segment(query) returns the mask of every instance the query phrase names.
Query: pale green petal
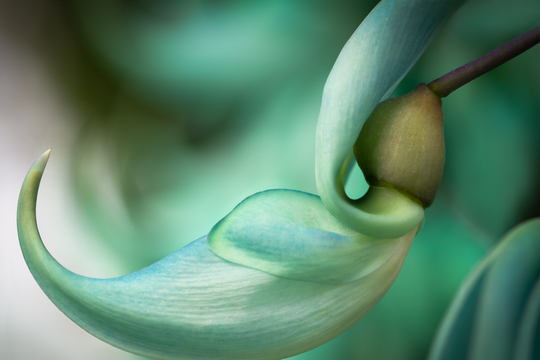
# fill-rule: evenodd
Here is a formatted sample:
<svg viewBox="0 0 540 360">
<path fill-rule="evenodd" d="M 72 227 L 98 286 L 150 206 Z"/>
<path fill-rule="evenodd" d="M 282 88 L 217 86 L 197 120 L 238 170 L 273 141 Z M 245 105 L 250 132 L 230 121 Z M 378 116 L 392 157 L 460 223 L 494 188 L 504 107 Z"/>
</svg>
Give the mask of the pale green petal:
<svg viewBox="0 0 540 360">
<path fill-rule="evenodd" d="M 462 0 L 437 1 L 431 0 L 417 0 L 409 1 L 387 0 L 380 3 L 366 18 L 343 49 L 328 79 L 324 91 L 316 138 L 316 177 L 319 194 L 324 204 L 333 215 L 346 225 L 357 231 L 370 236 L 384 238 L 396 238 L 404 235 L 416 227 L 423 217 L 423 208 L 411 201 L 392 200 L 388 206 L 374 212 L 365 205 L 363 200 L 355 201 L 348 198 L 344 191 L 343 184 L 344 163 L 352 148 L 364 123 L 376 105 L 391 94 L 400 81 L 416 61 L 434 37 L 444 22 L 456 9 Z"/>
<path fill-rule="evenodd" d="M 433 345 L 429 360 L 465 359 L 474 360 L 503 360 L 512 358 L 513 354 L 520 355 L 520 359 L 537 359 L 539 350 L 536 342 L 540 333 L 539 304 L 538 275 L 540 271 L 540 217 L 525 223 L 512 230 L 496 247 L 473 271 L 465 281 L 445 316 Z"/>
<path fill-rule="evenodd" d="M 412 236 L 400 242 L 392 256 L 379 267 L 358 280 L 344 284 L 333 285 L 286 279 L 224 260 L 209 250 L 205 236 L 151 266 L 126 276 L 112 279 L 93 279 L 74 274 L 56 262 L 43 246 L 36 225 L 35 208 L 39 183 L 48 158 L 48 151 L 33 164 L 23 184 L 18 207 L 18 227 L 22 251 L 29 268 L 39 285 L 56 306 L 81 327 L 98 338 L 127 351 L 158 359 L 277 359 L 292 356 L 319 346 L 345 331 L 369 312 L 384 295 L 397 277 L 412 241 Z"/>
<path fill-rule="evenodd" d="M 348 228 L 335 219 L 326 209 L 318 196 L 290 190 L 272 190 L 253 195 L 245 200 L 212 229 L 208 236 L 209 246 L 216 254 L 227 260 L 264 271 L 284 278 L 331 284 L 344 283 L 360 279 L 380 267 L 403 246 L 403 242 L 410 243 L 416 232 L 411 232 L 401 238 L 393 239 L 377 239 L 360 234 Z"/>
</svg>

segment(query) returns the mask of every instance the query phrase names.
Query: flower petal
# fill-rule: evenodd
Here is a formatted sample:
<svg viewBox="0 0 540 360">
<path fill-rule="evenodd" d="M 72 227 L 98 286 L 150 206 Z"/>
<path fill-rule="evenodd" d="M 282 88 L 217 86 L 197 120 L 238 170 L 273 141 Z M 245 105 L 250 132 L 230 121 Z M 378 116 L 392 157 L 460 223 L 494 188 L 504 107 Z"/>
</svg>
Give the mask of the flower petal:
<svg viewBox="0 0 540 360">
<path fill-rule="evenodd" d="M 318 196 L 291 190 L 272 190 L 256 194 L 246 199 L 212 229 L 208 236 L 209 248 L 224 259 L 270 273 L 284 278 L 314 282 L 333 284 L 347 283 L 361 278 L 372 272 L 381 266 L 403 246 L 403 242 L 410 242 L 416 233 L 412 231 L 403 237 L 395 239 L 381 239 L 369 237 L 353 231 L 336 220 L 326 209 Z"/>
<path fill-rule="evenodd" d="M 444 22 L 455 11 L 462 1 L 458 0 L 436 1 L 428 0 L 400 1 L 388 0 L 380 3 L 366 18 L 345 46 L 334 66 L 325 86 L 316 137 L 316 177 L 319 194 L 325 206 L 335 217 L 346 225 L 357 231 L 372 237 L 395 238 L 402 236 L 416 227 L 423 217 L 423 209 L 412 201 L 396 203 L 379 211 L 371 212 L 362 199 L 354 201 L 347 197 L 343 185 L 344 165 L 365 121 L 379 102 L 389 96 L 432 40 Z"/>
<path fill-rule="evenodd" d="M 398 275 L 412 240 L 412 236 L 403 241 L 392 256 L 378 268 L 360 279 L 346 284 L 333 285 L 286 279 L 224 260 L 209 250 L 205 236 L 150 266 L 127 276 L 111 279 L 94 279 L 77 275 L 63 268 L 46 250 L 40 238 L 36 223 L 35 212 L 38 186 L 48 157 L 48 151 L 32 165 L 23 184 L 18 207 L 18 225 L 21 248 L 28 266 L 39 285 L 60 310 L 89 333 L 113 345 L 131 352 L 157 359 L 214 359 L 218 358 L 251 359 L 274 359 L 288 357 L 314 348 L 342 333 L 370 311 L 384 295 Z"/>
<path fill-rule="evenodd" d="M 509 359 L 518 354 L 521 359 L 534 359 L 538 357 L 538 348 L 535 342 L 540 334 L 538 329 L 540 309 L 539 303 L 540 295 L 538 274 L 540 273 L 540 217 L 526 222 L 513 229 L 473 271 L 466 280 L 451 305 L 439 329 L 438 334 L 433 344 L 429 360 L 456 359 Z"/>
</svg>

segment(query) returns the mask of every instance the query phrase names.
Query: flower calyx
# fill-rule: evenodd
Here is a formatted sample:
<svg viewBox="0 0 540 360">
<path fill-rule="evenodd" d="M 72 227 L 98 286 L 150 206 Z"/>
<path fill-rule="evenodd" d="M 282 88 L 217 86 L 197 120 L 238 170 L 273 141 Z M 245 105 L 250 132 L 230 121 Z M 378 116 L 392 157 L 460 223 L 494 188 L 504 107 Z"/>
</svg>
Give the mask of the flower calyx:
<svg viewBox="0 0 540 360">
<path fill-rule="evenodd" d="M 386 186 L 394 189 L 427 208 L 432 204 L 441 181 L 443 173 L 445 158 L 443 123 L 442 100 L 427 85 L 422 83 L 417 86 L 414 90 L 404 96 L 388 99 L 378 104 L 364 125 L 356 142 L 353 149 L 357 162 L 363 172 L 367 182 L 372 186 Z"/>
</svg>

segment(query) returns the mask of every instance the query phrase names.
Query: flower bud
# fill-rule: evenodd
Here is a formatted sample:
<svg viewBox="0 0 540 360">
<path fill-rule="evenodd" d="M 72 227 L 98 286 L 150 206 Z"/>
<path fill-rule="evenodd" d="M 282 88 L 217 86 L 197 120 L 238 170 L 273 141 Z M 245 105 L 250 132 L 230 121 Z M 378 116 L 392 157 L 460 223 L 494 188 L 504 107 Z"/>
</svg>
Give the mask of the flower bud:
<svg viewBox="0 0 540 360">
<path fill-rule="evenodd" d="M 426 84 L 419 84 L 413 91 L 403 96 L 389 99 L 380 103 L 374 110 L 364 125 L 354 146 L 354 153 L 358 163 L 368 183 L 373 186 L 387 186 L 395 189 L 412 199 L 422 204 L 424 208 L 429 207 L 432 203 L 441 182 L 445 159 L 445 150 L 444 143 L 442 101 Z"/>
</svg>

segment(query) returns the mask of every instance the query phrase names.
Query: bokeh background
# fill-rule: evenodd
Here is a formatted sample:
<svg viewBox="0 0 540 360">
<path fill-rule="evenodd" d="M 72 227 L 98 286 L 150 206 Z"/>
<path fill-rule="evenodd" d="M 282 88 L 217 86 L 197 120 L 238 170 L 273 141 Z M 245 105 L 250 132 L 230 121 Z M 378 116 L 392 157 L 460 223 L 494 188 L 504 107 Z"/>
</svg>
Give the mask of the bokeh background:
<svg viewBox="0 0 540 360">
<path fill-rule="evenodd" d="M 85 276 L 108 277 L 123 275 L 150 264 L 203 235 L 245 197 L 270 188 L 287 188 L 316 193 L 314 174 L 314 144 L 316 123 L 324 82 L 342 46 L 378 1 L 268 0 L 143 0 L 79 1 L 0 1 L 0 294 L 0 359 L 141 359 L 99 341 L 74 325 L 48 300 L 31 277 L 18 246 L 15 217 L 18 192 L 28 167 L 45 149 L 54 148 L 42 183 L 38 204 L 38 226 L 48 250 L 67 268 Z M 295 359 L 425 359 L 436 328 L 458 286 L 471 268 L 513 225 L 540 214 L 540 140 L 540 47 L 535 48 L 443 99 L 447 156 L 443 183 L 433 206 L 426 213 L 426 225 L 414 242 L 400 275 L 386 296 L 367 317 L 337 339 Z M 540 24 L 540 3 L 536 0 L 471 0 L 461 7 L 397 89 L 396 96 L 410 91 L 420 82 L 428 82 Z M 367 188 L 357 168 L 346 186 L 349 195 L 359 197 Z"/>
</svg>

